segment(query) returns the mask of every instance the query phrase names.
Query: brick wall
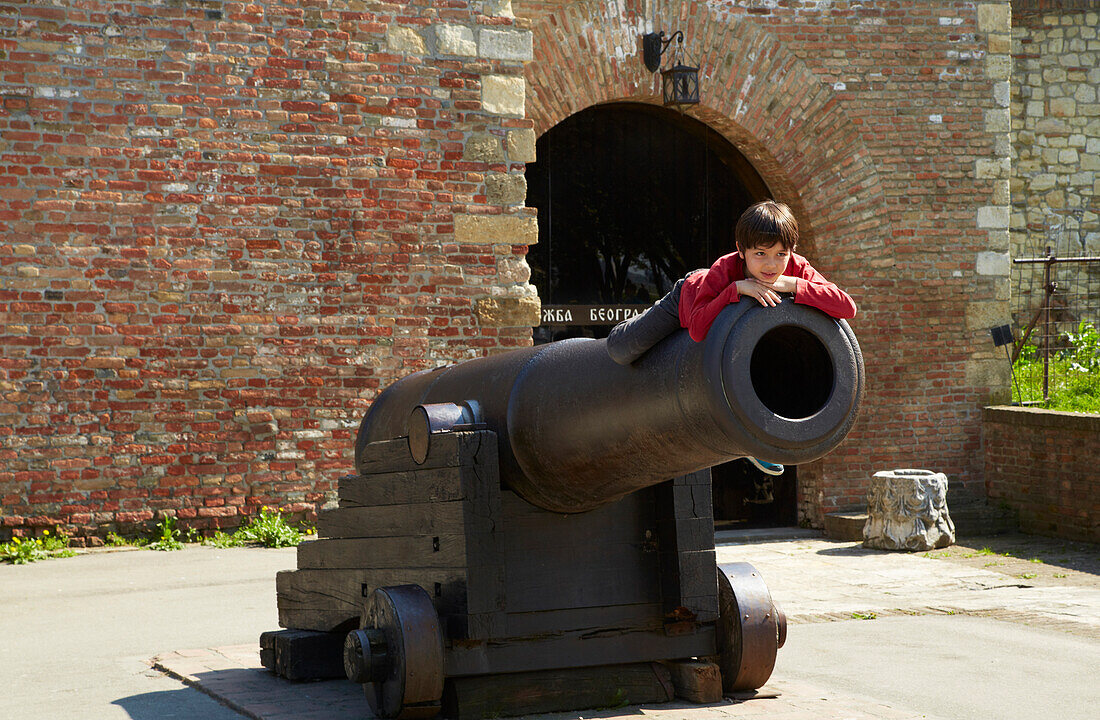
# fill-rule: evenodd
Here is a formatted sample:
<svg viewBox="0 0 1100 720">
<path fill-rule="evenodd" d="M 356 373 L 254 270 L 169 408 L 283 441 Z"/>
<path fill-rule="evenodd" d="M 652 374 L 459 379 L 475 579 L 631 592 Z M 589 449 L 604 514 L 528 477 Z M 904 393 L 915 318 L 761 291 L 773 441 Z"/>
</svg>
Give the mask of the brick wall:
<svg viewBox="0 0 1100 720">
<path fill-rule="evenodd" d="M 85 535 L 168 512 L 202 528 L 230 525 L 265 503 L 308 512 L 331 498 L 334 480 L 350 468 L 353 429 L 379 387 L 415 369 L 528 343 L 538 307 L 523 254 L 535 239 L 534 210 L 524 207 L 523 163 L 532 160 L 535 135 L 593 102 L 657 102 L 655 79 L 643 70 L 637 40 L 645 31 L 682 29 L 702 69 L 704 104 L 690 111 L 734 143 L 800 219 L 807 255 L 855 296 L 862 313 L 853 323 L 867 360 L 868 391 L 863 414 L 844 447 L 802 471 L 802 518 L 820 524 L 822 510 L 860 503 L 875 469 L 918 466 L 947 472 L 956 488 L 981 489 L 980 408 L 1008 387 L 1003 361 L 988 341 L 987 328 L 1004 320 L 1007 299 L 1009 4 L 991 3 L 586 1 L 232 2 L 192 0 L 7 6 L 0 11 L 0 345 L 0 497 L 3 534 L 54 524 Z"/>
<path fill-rule="evenodd" d="M 990 500 L 1005 502 L 1019 513 L 1020 526 L 1023 531 L 1100 543 L 1100 442 L 1100 416 L 1017 407 L 989 407 L 983 411 L 983 444 L 985 464 L 985 481 Z"/>
<path fill-rule="evenodd" d="M 801 248 L 826 275 L 853 293 L 861 312 L 852 323 L 862 346 L 869 375 L 864 413 L 845 444 L 822 462 L 799 468 L 801 518 L 820 525 L 822 511 L 862 504 L 868 480 L 876 470 L 925 466 L 949 474 L 957 491 L 981 494 L 980 407 L 1002 396 L 1008 384 L 1007 367 L 989 341 L 988 328 L 1006 321 L 1008 292 L 1010 8 L 1008 4 L 794 2 L 626 3 L 513 1 L 512 7 L 535 24 L 535 60 L 526 67 L 529 115 L 540 132 L 590 104 L 619 100 L 658 102 L 658 85 L 641 63 L 637 38 L 646 31 L 685 32 L 687 49 L 700 66 L 703 102 L 689 112 L 718 130 L 751 161 L 776 197 L 795 208 L 804 237 Z"/>
<path fill-rule="evenodd" d="M 203 530 L 234 525 L 266 503 L 306 515 L 334 496 L 335 480 L 350 469 L 354 429 L 376 391 L 396 377 L 450 360 L 530 343 L 529 318 L 538 316 L 524 261 L 530 212 L 494 198 L 486 179 L 519 177 L 535 145 L 529 122 L 501 90 L 486 98 L 483 89 L 517 83 L 523 56 L 506 45 L 516 23 L 460 2 L 93 2 L 5 5 L 0 15 L 0 538 L 56 524 L 77 535 L 129 530 L 165 512 Z"/>
</svg>

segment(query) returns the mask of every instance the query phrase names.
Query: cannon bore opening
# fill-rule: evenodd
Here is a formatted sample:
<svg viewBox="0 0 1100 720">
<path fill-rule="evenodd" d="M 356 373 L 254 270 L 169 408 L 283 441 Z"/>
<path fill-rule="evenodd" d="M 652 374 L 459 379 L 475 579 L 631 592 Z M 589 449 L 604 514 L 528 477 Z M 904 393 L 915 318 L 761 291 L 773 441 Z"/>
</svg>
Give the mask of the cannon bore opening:
<svg viewBox="0 0 1100 720">
<path fill-rule="evenodd" d="M 753 388 L 761 402 L 776 415 L 793 420 L 808 418 L 824 408 L 832 394 L 835 374 L 831 358 L 826 347 L 813 333 L 797 326 L 780 326 L 770 330 L 761 337 L 753 350 L 750 362 L 750 377 Z"/>
</svg>

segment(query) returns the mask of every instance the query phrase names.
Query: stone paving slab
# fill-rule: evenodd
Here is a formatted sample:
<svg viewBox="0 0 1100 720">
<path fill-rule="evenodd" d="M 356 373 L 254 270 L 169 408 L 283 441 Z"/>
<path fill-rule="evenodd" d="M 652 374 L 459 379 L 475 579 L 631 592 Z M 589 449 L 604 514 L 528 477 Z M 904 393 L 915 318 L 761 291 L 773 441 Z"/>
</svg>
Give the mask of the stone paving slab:
<svg viewBox="0 0 1100 720">
<path fill-rule="evenodd" d="M 864 549 L 858 543 L 843 543 L 817 538 L 718 545 L 717 563 L 749 562 L 760 570 L 775 600 L 784 609 L 791 623 L 852 619 L 857 614 L 961 613 L 1002 616 L 1006 619 L 1040 618 L 1056 626 L 1066 626 L 1092 637 L 1100 637 L 1100 588 L 1075 585 L 1054 586 L 1033 584 L 1003 574 L 908 553 L 888 552 Z"/>
</svg>

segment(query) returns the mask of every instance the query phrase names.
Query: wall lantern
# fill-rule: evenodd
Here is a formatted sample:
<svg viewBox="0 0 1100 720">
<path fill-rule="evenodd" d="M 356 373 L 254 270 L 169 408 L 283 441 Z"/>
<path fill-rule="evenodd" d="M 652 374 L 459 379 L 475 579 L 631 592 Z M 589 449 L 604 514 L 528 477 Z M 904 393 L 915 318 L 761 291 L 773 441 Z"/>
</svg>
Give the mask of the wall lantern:
<svg viewBox="0 0 1100 720">
<path fill-rule="evenodd" d="M 656 72 L 660 66 L 662 56 L 674 39 L 678 43 L 673 53 L 672 67 L 661 71 L 663 102 L 665 106 L 681 106 L 699 103 L 698 67 L 689 66 L 684 62 L 683 33 L 679 30 L 666 40 L 663 32 L 646 34 L 643 38 L 643 58 L 645 65 L 650 72 Z"/>
</svg>

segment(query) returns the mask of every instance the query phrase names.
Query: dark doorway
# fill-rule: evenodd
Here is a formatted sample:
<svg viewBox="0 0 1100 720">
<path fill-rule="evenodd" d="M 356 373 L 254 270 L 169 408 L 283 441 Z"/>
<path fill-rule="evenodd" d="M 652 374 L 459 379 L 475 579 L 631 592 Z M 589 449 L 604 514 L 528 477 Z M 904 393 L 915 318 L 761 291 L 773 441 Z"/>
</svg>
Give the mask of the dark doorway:
<svg viewBox="0 0 1100 720">
<path fill-rule="evenodd" d="M 539 239 L 527 256 L 543 307 L 543 324 L 533 332 L 536 344 L 572 337 L 605 337 L 616 321 L 647 308 L 690 270 L 708 267 L 716 258 L 734 249 L 733 225 L 746 207 L 771 195 L 765 183 L 746 158 L 722 136 L 703 123 L 672 110 L 645 104 L 617 103 L 592 107 L 570 117 L 545 133 L 537 142 L 537 162 L 527 164 L 528 205 L 538 208 Z M 746 461 L 736 461 L 714 468 L 715 519 L 718 527 L 762 527 L 795 524 L 795 468 L 776 478 L 763 475 Z"/>
</svg>

